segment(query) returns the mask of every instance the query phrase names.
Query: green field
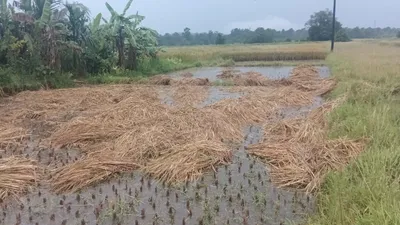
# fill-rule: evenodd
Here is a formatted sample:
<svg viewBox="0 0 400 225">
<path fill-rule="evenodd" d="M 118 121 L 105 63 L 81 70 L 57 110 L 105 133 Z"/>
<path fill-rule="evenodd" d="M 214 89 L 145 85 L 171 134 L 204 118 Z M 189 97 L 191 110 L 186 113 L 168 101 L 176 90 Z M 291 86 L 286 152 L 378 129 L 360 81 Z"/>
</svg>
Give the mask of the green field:
<svg viewBox="0 0 400 225">
<path fill-rule="evenodd" d="M 368 138 L 369 143 L 365 153 L 360 156 L 358 160 L 347 167 L 344 171 L 332 172 L 327 178 L 318 196 L 318 214 L 310 219 L 310 224 L 400 224 L 400 169 L 400 75 L 398 71 L 400 71 L 400 49 L 395 47 L 396 42 L 386 41 L 365 41 L 340 44 L 338 45 L 336 51 L 327 58 L 327 63 L 330 67 L 334 77 L 340 82 L 330 97 L 333 98 L 344 95 L 348 97 L 346 102 L 332 113 L 329 117 L 330 121 L 330 132 L 332 137 Z"/>
<path fill-rule="evenodd" d="M 276 44 L 231 45 L 215 46 L 199 46 L 177 47 L 166 47 L 160 55 L 163 58 L 178 58 L 184 61 L 195 61 L 226 60 L 233 60 L 234 62 L 253 61 L 282 61 L 305 60 L 320 60 L 326 58 L 328 51 L 327 52 L 328 47 L 327 43 L 323 42 L 296 43 Z"/>
</svg>

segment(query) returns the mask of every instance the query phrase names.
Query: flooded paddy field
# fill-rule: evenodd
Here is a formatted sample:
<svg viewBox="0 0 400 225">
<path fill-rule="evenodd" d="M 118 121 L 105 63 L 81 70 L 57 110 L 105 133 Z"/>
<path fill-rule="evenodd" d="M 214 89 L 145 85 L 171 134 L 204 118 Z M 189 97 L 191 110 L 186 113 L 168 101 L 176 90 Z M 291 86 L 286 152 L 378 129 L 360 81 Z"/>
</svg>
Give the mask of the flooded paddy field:
<svg viewBox="0 0 400 225">
<path fill-rule="evenodd" d="M 21 120 L 14 119 L 8 124 L 27 129 L 27 138 L 20 139 L 16 145 L 2 145 L 1 157 L 5 159 L 15 156 L 24 157 L 34 161 L 42 174 L 37 180 L 37 185 L 32 185 L 16 198 L 10 196 L 1 200 L 0 224 L 7 224 L 201 224 L 287 224 L 300 223 L 316 208 L 314 195 L 289 186 L 282 188 L 271 179 L 269 167 L 261 158 L 247 153 L 249 147 L 265 142 L 263 125 L 276 121 L 298 117 L 303 118 L 323 104 L 322 98 L 312 95 L 298 99 L 296 92 L 293 100 L 288 98 L 293 92 L 289 90 L 278 99 L 277 91 L 288 87 L 222 87 L 210 86 L 200 87 L 146 86 L 118 85 L 120 86 L 69 90 L 74 94 L 65 90 L 57 94 L 41 93 L 44 105 L 31 104 Z M 13 104 L 18 108 L 33 96 L 32 92 L 4 100 L 2 107 Z M 288 77 L 292 70 L 288 68 L 277 69 L 275 75 L 269 68 L 265 71 L 257 71 L 268 77 Z M 198 73 L 193 72 L 194 77 L 215 79 L 220 70 L 207 68 Z M 202 147 L 194 150 L 195 158 L 183 153 L 194 143 L 203 143 Z M 220 146 L 226 156 L 216 162 L 212 152 L 220 148 L 211 146 Z M 138 111 L 152 120 L 139 120 L 130 116 Z M 3 118 L 15 118 L 11 109 L 1 111 Z M 176 155 L 182 154 L 182 163 L 165 161 Z M 84 182 L 105 172 L 104 176 L 94 181 Z M 238 68 L 244 72 L 257 70 L 257 68 Z M 91 132 L 81 131 L 91 126 L 97 128 Z M 62 136 L 64 127 L 72 136 Z M 121 105 L 127 114 L 120 118 Z M 318 68 L 319 73 L 329 73 L 325 68 Z M 145 97 L 154 96 L 142 102 L 140 93 Z M 153 169 L 159 161 L 163 168 Z M 101 164 L 101 170 L 89 166 Z M 150 114 L 149 105 L 157 108 Z M 183 146 L 183 152 L 176 150 L 177 146 Z M 145 159 L 138 158 L 136 154 L 144 154 Z M 71 172 L 71 168 L 82 171 L 79 173 Z M 104 119 L 112 114 L 110 123 Z M 170 137 L 176 137 L 176 142 L 171 143 Z M 101 100 L 94 93 L 104 95 Z M 203 124 L 214 119 L 214 124 Z M 155 138 L 156 133 L 166 137 Z M 190 160 L 197 162 L 190 167 Z M 122 141 L 129 143 L 119 147 Z M 125 167 L 114 167 L 116 163 Z M 71 95 L 65 100 L 66 92 Z M 178 181 L 170 183 L 171 178 Z M 251 104 L 245 108 L 242 104 Z M 59 182 L 56 178 L 65 179 Z M 76 180 L 71 179 L 77 174 Z M 138 127 L 138 132 L 132 133 Z M 70 139 L 76 134 L 76 139 Z"/>
<path fill-rule="evenodd" d="M 215 81 L 220 79 L 216 76 L 225 70 L 230 69 L 243 73 L 250 72 L 254 72 L 259 73 L 266 77 L 270 79 L 277 79 L 288 78 L 295 67 L 293 66 L 281 66 L 277 67 L 220 67 L 210 67 L 190 69 L 182 71 L 170 73 L 169 75 L 175 77 L 179 77 L 183 73 L 192 73 L 194 78 L 206 78 L 211 81 Z M 325 78 L 329 77 L 330 71 L 328 67 L 324 66 L 316 66 L 315 68 L 317 69 L 320 77 Z"/>
</svg>

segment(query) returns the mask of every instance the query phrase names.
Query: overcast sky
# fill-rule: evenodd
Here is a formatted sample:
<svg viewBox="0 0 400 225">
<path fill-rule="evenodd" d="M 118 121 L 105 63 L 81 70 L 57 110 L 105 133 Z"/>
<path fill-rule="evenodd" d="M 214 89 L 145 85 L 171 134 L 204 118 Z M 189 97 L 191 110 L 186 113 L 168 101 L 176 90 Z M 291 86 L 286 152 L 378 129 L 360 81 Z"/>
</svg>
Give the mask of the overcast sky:
<svg viewBox="0 0 400 225">
<path fill-rule="evenodd" d="M 272 28 L 275 29 L 303 28 L 310 15 L 314 12 L 328 8 L 332 8 L 333 0 L 134 0 L 134 1 L 128 14 L 133 14 L 137 11 L 146 18 L 142 24 L 156 30 L 160 33 L 173 32 L 177 31 L 181 32 L 186 27 L 191 28 L 192 32 L 201 32 L 211 30 L 229 33 L 232 28 L 249 28 L 254 29 L 258 27 Z M 344 26 L 349 27 L 353 27 L 357 26 L 364 27 L 386 27 L 400 27 L 400 0 L 337 0 L 337 16 Z M 104 4 L 107 0 L 77 0 L 90 8 L 93 17 L 100 12 L 106 17 L 110 16 Z M 127 0 L 108 0 L 109 3 L 120 13 L 123 9 Z"/>
</svg>

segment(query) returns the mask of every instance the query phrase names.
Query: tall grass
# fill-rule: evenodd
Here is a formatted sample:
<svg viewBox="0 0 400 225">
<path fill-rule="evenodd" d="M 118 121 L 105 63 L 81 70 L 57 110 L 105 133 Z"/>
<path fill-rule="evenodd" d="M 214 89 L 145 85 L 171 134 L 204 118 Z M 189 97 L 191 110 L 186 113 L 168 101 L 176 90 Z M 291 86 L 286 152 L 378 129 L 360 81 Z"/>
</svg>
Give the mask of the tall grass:
<svg viewBox="0 0 400 225">
<path fill-rule="evenodd" d="M 327 51 L 328 47 L 327 43 L 323 42 L 313 43 L 315 42 L 307 42 L 309 43 L 283 44 L 268 44 L 246 45 L 233 45 L 211 46 L 197 46 L 171 47 L 165 48 L 164 52 L 159 55 L 163 58 L 177 58 L 186 61 L 202 61 L 222 59 L 230 59 L 238 62 L 243 61 L 269 61 L 292 60 L 306 60 L 325 59 L 327 55 Z"/>
<path fill-rule="evenodd" d="M 9 68 L 0 68 L 0 97 L 3 95 L 10 95 L 26 90 L 37 90 L 43 88 L 45 89 L 50 88 L 62 88 L 75 86 L 73 80 L 71 79 L 72 75 L 68 73 L 62 74 L 57 74 L 46 76 L 39 77 L 32 74 L 25 75 L 17 72 L 13 69 L 8 67 Z"/>
<path fill-rule="evenodd" d="M 400 72 L 400 49 L 374 42 L 355 42 L 338 44 L 336 52 L 328 57 L 327 62 L 331 66 L 333 74 L 339 81 L 338 87 L 331 96 L 335 97 L 346 94 L 349 99 L 329 116 L 331 128 L 330 136 L 335 137 L 345 136 L 355 138 L 365 137 L 369 139 L 369 146 L 358 159 L 344 170 L 339 172 L 332 172 L 327 178 L 318 197 L 318 214 L 310 219 L 309 224 L 337 224 L 341 225 L 356 224 L 400 224 Z"/>
</svg>

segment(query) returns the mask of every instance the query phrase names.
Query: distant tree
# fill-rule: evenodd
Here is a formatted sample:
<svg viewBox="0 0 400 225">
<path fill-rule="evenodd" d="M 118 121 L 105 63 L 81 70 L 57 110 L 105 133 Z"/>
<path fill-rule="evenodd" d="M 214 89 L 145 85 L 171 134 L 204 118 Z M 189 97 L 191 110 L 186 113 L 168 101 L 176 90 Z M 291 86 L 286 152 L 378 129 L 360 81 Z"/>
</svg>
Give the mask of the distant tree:
<svg viewBox="0 0 400 225">
<path fill-rule="evenodd" d="M 184 30 L 184 31 L 183 35 L 188 44 L 190 44 L 192 40 L 192 36 L 190 28 L 186 27 Z"/>
<path fill-rule="evenodd" d="M 309 37 L 309 27 L 297 30 L 292 29 L 286 30 L 277 30 L 259 27 L 255 30 L 236 28 L 231 30 L 230 34 L 224 35 L 225 43 L 229 44 L 238 43 L 265 43 L 274 42 L 303 41 L 312 40 Z M 185 36 L 185 32 L 165 34 L 158 36 L 158 38 L 160 45 L 168 45 L 172 46 L 187 45 L 205 45 L 216 44 L 216 40 L 219 33 L 214 31 L 195 33 L 190 33 L 190 37 L 188 34 L 188 29 Z M 349 39 L 376 38 L 391 38 L 395 37 L 399 31 L 399 29 L 387 27 L 385 28 L 363 28 L 357 27 L 355 28 L 347 28 L 337 29 L 336 36 L 336 41 L 349 41 Z M 325 40 L 330 40 L 331 36 L 331 22 L 326 31 L 327 36 Z M 189 36 L 190 42 L 186 41 Z M 333 18 L 329 18 L 330 21 Z"/>
<path fill-rule="evenodd" d="M 342 30 L 337 31 L 335 36 L 335 40 L 338 42 L 347 42 L 351 41 L 351 40 L 344 29 L 340 29 Z"/>
<path fill-rule="evenodd" d="M 317 12 L 312 15 L 311 16 L 309 20 L 305 25 L 308 29 L 309 36 L 309 40 L 314 41 L 326 41 L 331 39 L 332 31 L 332 22 L 333 14 L 331 10 L 327 9 L 326 10 Z M 342 24 L 336 20 L 335 29 L 335 33 L 340 30 L 342 29 Z"/>
<path fill-rule="evenodd" d="M 218 33 L 216 39 L 215 44 L 220 45 L 221 45 L 225 44 L 226 40 L 223 34 L 222 33 Z"/>
<path fill-rule="evenodd" d="M 265 29 L 261 27 L 259 27 L 254 32 L 253 31 L 250 39 L 245 42 L 250 43 L 269 43 L 273 42 L 274 38 L 274 31 L 270 29 Z"/>
<path fill-rule="evenodd" d="M 400 32 L 399 30 L 396 36 L 398 37 L 396 38 L 400 38 Z"/>
</svg>

